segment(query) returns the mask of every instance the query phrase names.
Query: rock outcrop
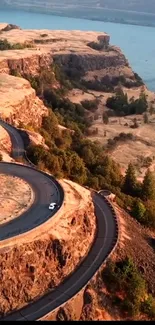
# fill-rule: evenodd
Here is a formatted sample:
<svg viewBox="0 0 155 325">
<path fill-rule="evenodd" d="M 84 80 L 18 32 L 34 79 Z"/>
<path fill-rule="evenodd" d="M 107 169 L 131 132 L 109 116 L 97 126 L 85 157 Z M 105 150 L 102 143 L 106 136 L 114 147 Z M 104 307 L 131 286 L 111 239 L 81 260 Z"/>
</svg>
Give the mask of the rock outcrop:
<svg viewBox="0 0 155 325">
<path fill-rule="evenodd" d="M 11 30 L 14 29 L 19 29 L 21 28 L 16 25 L 12 24 L 6 24 L 6 26 L 4 26 L 1 30 L 2 32 L 6 32 Z"/>
<path fill-rule="evenodd" d="M 26 79 L 14 77 L 6 74 L 0 74 L 0 117 L 8 122 L 17 126 L 21 123 L 25 125 L 29 124 L 36 127 L 40 126 L 42 121 L 42 116 L 47 115 L 48 111 L 41 100 L 36 96 L 35 90 L 31 88 L 30 84 Z"/>
<path fill-rule="evenodd" d="M 11 153 L 11 148 L 12 146 L 10 137 L 7 131 L 1 126 L 0 127 L 0 151 L 3 151 L 9 154 Z"/>
<path fill-rule="evenodd" d="M 31 48 L 25 48 L 21 50 L 16 50 L 2 51 L 0 59 L 0 73 L 19 73 L 22 75 L 33 75 L 37 74 L 45 67 L 52 66 L 53 62 L 59 64 L 66 73 L 72 78 L 77 80 L 81 79 L 91 87 L 95 82 L 95 87 L 100 89 L 101 84 L 107 85 L 107 82 L 116 85 L 121 81 L 132 86 L 139 85 L 136 77 L 121 50 L 116 47 L 109 45 L 110 40 L 110 36 L 105 33 L 74 31 L 27 30 L 19 30 L 13 29 L 4 33 L 4 28 L 1 28 L 0 39 L 7 39 L 9 43 L 14 44 L 17 42 L 23 44 L 31 44 Z"/>
<path fill-rule="evenodd" d="M 0 293 L 0 315 L 25 305 L 33 299 L 43 295 L 49 290 L 56 286 L 75 269 L 87 253 L 91 246 L 95 235 L 96 227 L 96 219 L 94 213 L 94 206 L 92 202 L 91 196 L 89 191 L 70 181 L 65 180 L 60 182 L 65 189 L 65 199 L 63 209 L 58 213 L 56 218 L 52 218 L 48 223 L 48 231 L 45 224 L 42 225 L 33 231 L 20 236 L 18 241 L 12 238 L 0 243 L 0 276 L 1 280 Z"/>
</svg>

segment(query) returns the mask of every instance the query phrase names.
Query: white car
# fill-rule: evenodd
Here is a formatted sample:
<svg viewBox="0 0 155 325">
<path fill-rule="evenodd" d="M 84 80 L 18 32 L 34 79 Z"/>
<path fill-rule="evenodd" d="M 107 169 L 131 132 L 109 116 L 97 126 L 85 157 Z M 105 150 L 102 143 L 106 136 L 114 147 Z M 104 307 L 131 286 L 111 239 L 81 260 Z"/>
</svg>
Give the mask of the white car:
<svg viewBox="0 0 155 325">
<path fill-rule="evenodd" d="M 49 210 L 54 210 L 57 205 L 57 204 L 53 202 L 53 204 L 52 202 L 49 206 Z"/>
</svg>

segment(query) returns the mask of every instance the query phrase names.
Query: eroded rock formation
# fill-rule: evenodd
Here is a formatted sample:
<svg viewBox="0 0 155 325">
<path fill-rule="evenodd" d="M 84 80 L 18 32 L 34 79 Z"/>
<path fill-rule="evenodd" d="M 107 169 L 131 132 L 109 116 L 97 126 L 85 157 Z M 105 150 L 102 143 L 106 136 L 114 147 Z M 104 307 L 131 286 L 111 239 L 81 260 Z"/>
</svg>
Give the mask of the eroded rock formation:
<svg viewBox="0 0 155 325">
<path fill-rule="evenodd" d="M 36 127 L 41 125 L 42 116 L 47 114 L 47 109 L 44 105 L 42 101 L 36 96 L 35 90 L 31 87 L 29 82 L 23 78 L 19 78 L 15 77 L 5 74 L 0 74 L 0 117 L 8 122 L 17 126 L 21 123 L 25 125 L 29 124 Z"/>
<path fill-rule="evenodd" d="M 13 241 L 8 240 L 4 245 L 1 241 L 0 250 L 0 278 L 1 282 L 0 289 L 0 313 L 1 315 L 22 306 L 26 304 L 35 298 L 44 295 L 46 291 L 51 289 L 58 285 L 62 280 L 72 272 L 81 260 L 87 253 L 91 246 L 95 235 L 96 226 L 93 203 L 89 191 L 70 181 L 62 181 L 61 183 L 65 191 L 65 197 L 64 206 L 56 218 L 52 218 L 46 230 L 43 224 L 38 231 L 33 237 L 33 231 L 29 234 L 24 234 L 16 246 Z"/>
</svg>

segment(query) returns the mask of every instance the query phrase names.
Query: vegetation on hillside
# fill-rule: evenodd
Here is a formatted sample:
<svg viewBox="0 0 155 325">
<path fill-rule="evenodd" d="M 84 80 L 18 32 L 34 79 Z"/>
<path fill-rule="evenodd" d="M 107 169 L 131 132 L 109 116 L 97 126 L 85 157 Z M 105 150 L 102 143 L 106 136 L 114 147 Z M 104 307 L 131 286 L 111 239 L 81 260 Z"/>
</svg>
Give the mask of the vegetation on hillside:
<svg viewBox="0 0 155 325">
<path fill-rule="evenodd" d="M 32 48 L 33 46 L 32 44 L 28 43 L 20 43 L 10 44 L 7 39 L 0 39 L 0 51 L 9 50 L 18 50 L 28 48 Z"/>
<path fill-rule="evenodd" d="M 140 223 L 151 228 L 155 229 L 155 182 L 154 175 L 148 169 L 142 183 L 137 182 L 136 172 L 134 167 L 130 162 L 124 177 L 122 177 L 120 166 L 109 157 L 105 148 L 97 142 L 93 142 L 87 139 L 85 135 L 91 123 L 87 116 L 88 111 L 94 112 L 97 109 L 98 101 L 84 101 L 80 104 L 75 104 L 66 98 L 67 91 L 73 87 L 72 83 L 65 76 L 59 67 L 54 65 L 53 69 L 42 70 L 39 76 L 34 77 L 26 76 L 49 109 L 49 115 L 43 118 L 41 127 L 39 131 L 45 140 L 48 150 L 42 145 L 29 145 L 27 149 L 27 154 L 30 160 L 40 169 L 50 171 L 56 178 L 68 178 L 82 185 L 87 186 L 96 190 L 106 189 L 111 191 L 116 194 L 116 199 L 120 206 L 129 212 Z M 115 263 L 109 263 L 102 273 L 103 280 L 106 280 L 107 288 L 113 295 L 114 299 L 114 303 L 119 305 L 122 311 L 128 315 L 135 315 L 142 313 L 150 319 L 155 318 L 155 301 L 153 297 L 148 294 L 146 283 L 138 271 L 131 259 L 127 258 L 125 260 Z M 139 99 L 128 101 L 127 97 L 122 90 L 118 89 L 115 96 L 107 100 L 107 106 L 112 109 L 118 114 L 143 114 L 147 109 L 147 102 L 144 92 L 141 93 Z M 133 135 L 121 133 L 115 140 L 119 141 L 122 139 L 133 139 Z M 102 117 L 105 124 L 108 123 L 108 115 L 104 114 Z M 60 129 L 59 124 L 65 127 Z"/>
<path fill-rule="evenodd" d="M 145 113 L 148 107 L 146 96 L 144 92 L 141 92 L 139 98 L 135 100 L 132 97 L 130 101 L 128 99 L 127 94 L 124 94 L 123 90 L 120 88 L 118 88 L 115 95 L 111 97 L 108 98 L 106 104 L 108 108 L 113 109 L 116 113 L 117 114 L 122 115 L 120 116 L 126 115 L 141 114 Z"/>
<path fill-rule="evenodd" d="M 128 316 L 136 316 L 140 314 L 146 315 L 150 319 L 155 319 L 155 299 L 148 292 L 147 286 L 144 279 L 139 272 L 134 263 L 132 259 L 128 257 L 124 258 L 126 259 L 116 262 L 109 262 L 106 267 L 102 272 L 102 278 L 106 285 L 108 290 L 112 295 L 114 304 L 119 306 L 123 313 Z"/>
<path fill-rule="evenodd" d="M 47 168 L 51 173 L 57 177 L 67 177 L 83 185 L 89 186 L 97 190 L 102 189 L 106 189 L 110 190 L 116 194 L 118 203 L 127 210 L 141 223 L 152 228 L 155 228 L 155 205 L 154 201 L 155 193 L 155 182 L 153 174 L 148 170 L 142 184 L 137 181 L 135 169 L 133 165 L 129 164 L 125 177 L 123 179 L 119 166 L 106 153 L 101 145 L 96 142 L 94 143 L 87 139 L 85 137 L 75 122 L 70 122 L 69 125 L 70 129 L 66 129 L 60 130 L 58 126 L 58 121 L 56 115 L 50 110 L 49 116 L 43 118 L 42 129 L 41 127 L 40 132 L 44 138 L 49 150 L 40 145 L 39 146 L 31 145 L 28 149 L 28 155 L 32 162 L 42 168 Z"/>
<path fill-rule="evenodd" d="M 155 208 L 154 193 L 155 181 L 152 173 L 148 171 L 141 185 L 137 180 L 136 173 L 133 165 L 129 164 L 125 177 L 122 177 L 119 165 L 112 160 L 107 153 L 106 149 L 97 142 L 89 141 L 85 136 L 91 123 L 87 115 L 89 110 L 95 111 L 97 106 L 97 101 L 84 101 L 80 104 L 75 104 L 65 97 L 67 90 L 72 88 L 70 81 L 65 79 L 65 75 L 57 65 L 54 65 L 53 71 L 49 70 L 43 70 L 39 76 L 30 80 L 33 86 L 42 97 L 45 103 L 49 108 L 49 116 L 43 118 L 42 125 L 40 131 L 44 139 L 50 150 L 46 150 L 43 146 L 30 146 L 28 149 L 28 155 L 32 162 L 41 168 L 47 168 L 51 173 L 57 177 L 67 177 L 79 183 L 93 188 L 96 190 L 107 189 L 116 194 L 117 202 L 124 208 L 132 214 L 132 216 L 144 225 L 155 228 Z M 142 92 L 139 99 L 129 102 L 127 97 L 120 88 L 111 102 L 116 111 L 129 112 L 132 106 L 132 113 L 142 112 L 147 109 L 147 101 L 144 93 Z M 67 128 L 59 129 L 58 123 Z M 108 122 L 107 116 L 103 116 L 104 122 Z M 119 141 L 124 135 L 119 136 Z M 127 137 L 131 137 L 130 133 Z M 57 84 L 57 87 L 53 87 Z"/>
</svg>

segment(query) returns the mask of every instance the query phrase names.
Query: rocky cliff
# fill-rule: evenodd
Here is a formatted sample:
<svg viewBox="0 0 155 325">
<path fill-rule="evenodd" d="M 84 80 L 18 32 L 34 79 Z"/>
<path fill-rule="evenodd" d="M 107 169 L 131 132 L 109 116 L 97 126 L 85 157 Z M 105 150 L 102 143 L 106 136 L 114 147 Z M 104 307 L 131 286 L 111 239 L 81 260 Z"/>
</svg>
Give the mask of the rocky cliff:
<svg viewBox="0 0 155 325">
<path fill-rule="evenodd" d="M 0 151 L 3 151 L 9 154 L 11 153 L 11 141 L 9 136 L 7 132 L 4 128 L 0 126 Z"/>
<path fill-rule="evenodd" d="M 35 90 L 31 88 L 30 84 L 26 79 L 14 77 L 6 74 L 0 74 L 0 117 L 5 120 L 17 126 L 22 123 L 25 125 L 29 124 L 36 127 L 41 125 L 42 116 L 47 114 L 47 108 L 44 106 L 42 101 L 37 97 L 36 98 Z"/>
<path fill-rule="evenodd" d="M 108 81 L 115 86 L 120 82 L 126 82 L 132 86 L 137 86 L 137 79 L 134 74 L 121 50 L 113 46 L 109 46 L 110 39 L 109 35 L 105 33 L 74 31 L 25 30 L 16 29 L 8 30 L 3 23 L 3 28 L 1 27 L 0 39 L 7 39 L 10 44 L 16 44 L 18 38 L 18 43 L 23 44 L 25 48 L 18 50 L 13 50 L 1 51 L 0 64 L 0 73 L 17 73 L 30 75 L 34 75 L 40 72 L 40 70 L 46 67 L 52 66 L 53 62 L 59 64 L 66 73 L 72 78 L 76 80 L 82 79 L 89 86 L 95 82 L 99 89 L 98 83 L 106 86 Z"/>
<path fill-rule="evenodd" d="M 83 258 L 90 248 L 94 238 L 96 227 L 96 219 L 94 213 L 94 208 L 91 197 L 90 192 L 78 185 L 70 181 L 62 181 L 61 183 L 65 191 L 65 199 L 63 209 L 58 213 L 56 218 L 52 218 L 48 225 L 48 231 L 45 224 L 34 230 L 34 236 L 33 231 L 20 236 L 20 240 L 12 239 L 0 243 L 0 278 L 1 282 L 0 291 L 0 315 L 25 305 L 33 299 L 43 295 L 49 290 L 58 285 L 64 278 L 70 274 Z"/>
</svg>

